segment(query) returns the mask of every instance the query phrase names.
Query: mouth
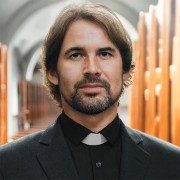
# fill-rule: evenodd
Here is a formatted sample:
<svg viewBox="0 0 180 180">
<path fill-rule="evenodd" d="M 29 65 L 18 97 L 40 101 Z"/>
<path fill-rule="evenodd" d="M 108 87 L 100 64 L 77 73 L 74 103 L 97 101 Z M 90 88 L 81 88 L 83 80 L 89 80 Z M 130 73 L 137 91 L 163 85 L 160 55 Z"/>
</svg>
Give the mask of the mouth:
<svg viewBox="0 0 180 180">
<path fill-rule="evenodd" d="M 81 84 L 80 88 L 103 88 L 105 87 L 101 84 L 97 83 L 87 83 L 82 85 Z"/>
<path fill-rule="evenodd" d="M 104 86 L 102 84 L 98 83 L 87 83 L 82 85 L 78 88 L 86 92 L 87 93 L 99 93 L 103 88 L 104 90 Z"/>
</svg>

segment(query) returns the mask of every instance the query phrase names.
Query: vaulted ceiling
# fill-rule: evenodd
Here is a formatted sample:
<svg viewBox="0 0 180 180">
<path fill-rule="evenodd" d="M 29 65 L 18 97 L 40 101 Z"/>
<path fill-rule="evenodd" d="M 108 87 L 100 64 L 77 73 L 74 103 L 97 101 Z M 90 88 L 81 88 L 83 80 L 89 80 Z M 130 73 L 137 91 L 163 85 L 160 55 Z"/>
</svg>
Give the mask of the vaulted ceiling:
<svg viewBox="0 0 180 180">
<path fill-rule="evenodd" d="M 43 8 L 59 2 L 67 2 L 67 0 L 14 0 L 0 0 L 0 41 L 4 43 L 8 44 L 11 39 L 22 23 L 28 19 L 28 17 L 37 11 Z M 115 11 L 117 12 L 125 18 L 135 27 L 136 27 L 138 19 L 138 15 L 140 11 L 148 11 L 149 5 L 152 4 L 157 4 L 157 0 L 93 0 L 94 2 L 98 2 L 106 4 Z"/>
</svg>

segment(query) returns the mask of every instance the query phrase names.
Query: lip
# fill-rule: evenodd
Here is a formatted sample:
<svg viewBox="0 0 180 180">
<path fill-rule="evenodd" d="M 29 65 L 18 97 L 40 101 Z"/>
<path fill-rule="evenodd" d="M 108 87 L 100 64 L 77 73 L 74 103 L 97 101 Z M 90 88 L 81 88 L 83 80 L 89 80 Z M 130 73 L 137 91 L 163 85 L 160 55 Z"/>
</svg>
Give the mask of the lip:
<svg viewBox="0 0 180 180">
<path fill-rule="evenodd" d="M 98 83 L 89 83 L 85 84 L 84 83 L 81 87 L 80 85 L 80 91 L 81 89 L 84 93 L 89 94 L 97 94 L 101 92 L 102 90 L 103 88 L 104 90 L 104 86 L 102 84 Z"/>
<path fill-rule="evenodd" d="M 101 84 L 97 83 L 85 83 L 87 84 L 82 84 L 84 85 L 80 86 L 81 89 L 88 88 L 103 88 L 105 87 Z"/>
</svg>

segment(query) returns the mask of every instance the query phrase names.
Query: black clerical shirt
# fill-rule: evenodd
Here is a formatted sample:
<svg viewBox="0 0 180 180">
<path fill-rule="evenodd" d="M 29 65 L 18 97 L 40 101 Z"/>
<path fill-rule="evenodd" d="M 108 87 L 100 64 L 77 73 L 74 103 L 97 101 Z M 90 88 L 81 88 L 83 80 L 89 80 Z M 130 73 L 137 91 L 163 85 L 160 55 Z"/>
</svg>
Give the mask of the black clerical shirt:
<svg viewBox="0 0 180 180">
<path fill-rule="evenodd" d="M 107 139 L 106 143 L 99 145 L 86 145 L 81 142 L 89 133 L 93 133 L 90 130 L 77 123 L 66 116 L 64 112 L 63 112 L 60 118 L 60 124 L 63 130 L 64 135 L 67 143 L 71 152 L 74 163 L 78 173 L 81 180 L 115 180 L 119 179 L 120 167 L 120 150 L 121 146 L 120 129 L 120 120 L 118 116 L 112 121 L 109 125 L 99 132 Z"/>
</svg>

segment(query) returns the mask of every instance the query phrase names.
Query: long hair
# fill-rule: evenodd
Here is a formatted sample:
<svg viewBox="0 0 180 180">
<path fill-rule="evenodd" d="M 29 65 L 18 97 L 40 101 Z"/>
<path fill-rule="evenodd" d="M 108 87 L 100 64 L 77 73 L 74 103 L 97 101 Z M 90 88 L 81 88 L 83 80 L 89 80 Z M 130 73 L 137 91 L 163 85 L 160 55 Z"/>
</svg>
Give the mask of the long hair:
<svg viewBox="0 0 180 180">
<path fill-rule="evenodd" d="M 120 53 L 122 58 L 123 68 L 123 73 L 127 72 L 131 69 L 132 63 L 132 45 L 131 40 L 128 34 L 121 23 L 119 19 L 114 12 L 107 7 L 103 5 L 89 2 L 83 2 L 78 4 L 71 4 L 64 8 L 60 13 L 52 26 L 49 31 L 44 41 L 42 54 L 41 58 L 42 62 L 42 67 L 44 82 L 44 84 L 48 89 L 52 97 L 56 100 L 57 103 L 61 108 L 60 90 L 58 85 L 54 85 L 49 81 L 47 76 L 48 72 L 57 72 L 57 65 L 58 57 L 61 51 L 61 47 L 65 36 L 68 29 L 71 24 L 76 21 L 82 19 L 96 24 L 102 28 L 107 34 L 112 42 L 118 49 Z M 126 86 L 126 84 L 123 85 Z"/>
</svg>

